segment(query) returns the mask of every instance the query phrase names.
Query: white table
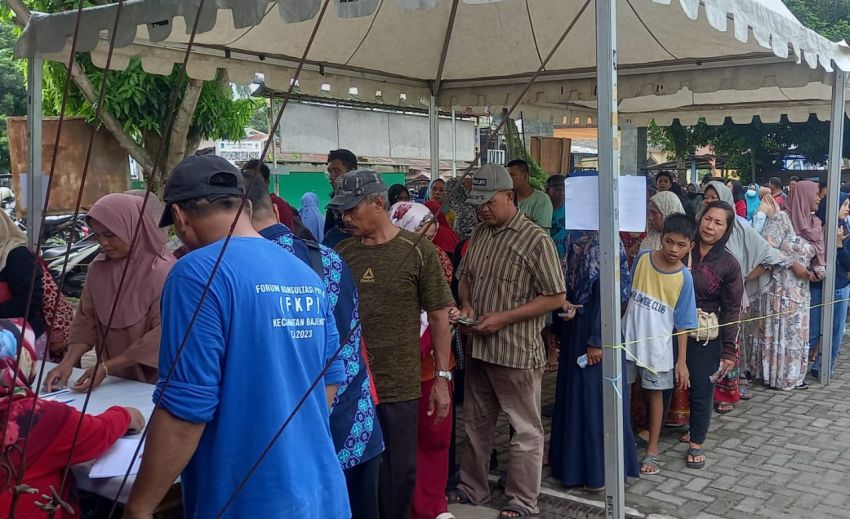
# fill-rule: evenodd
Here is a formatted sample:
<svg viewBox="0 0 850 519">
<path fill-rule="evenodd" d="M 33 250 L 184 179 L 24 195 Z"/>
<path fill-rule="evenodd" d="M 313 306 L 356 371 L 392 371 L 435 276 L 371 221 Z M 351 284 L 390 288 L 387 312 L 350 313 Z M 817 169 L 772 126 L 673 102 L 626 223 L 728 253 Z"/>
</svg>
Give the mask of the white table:
<svg viewBox="0 0 850 519">
<path fill-rule="evenodd" d="M 155 386 L 150 384 L 118 378 L 113 376 L 107 376 L 102 385 L 92 391 L 86 413 L 93 415 L 100 414 L 112 406 L 133 407 L 139 409 L 148 422 L 154 409 L 152 396 Z M 80 489 L 100 496 L 110 500 L 115 498 L 124 477 L 92 479 L 88 477 L 92 462 L 72 466 L 72 471 Z M 62 394 L 57 400 L 73 398 L 69 405 L 81 411 L 84 403 L 86 394 L 73 391 L 69 394 Z M 126 505 L 135 477 L 131 475 L 118 497 L 118 502 Z M 73 383 L 83 374 L 84 370 L 75 368 L 68 385 Z M 45 376 L 56 365 L 48 362 L 45 371 Z"/>
</svg>

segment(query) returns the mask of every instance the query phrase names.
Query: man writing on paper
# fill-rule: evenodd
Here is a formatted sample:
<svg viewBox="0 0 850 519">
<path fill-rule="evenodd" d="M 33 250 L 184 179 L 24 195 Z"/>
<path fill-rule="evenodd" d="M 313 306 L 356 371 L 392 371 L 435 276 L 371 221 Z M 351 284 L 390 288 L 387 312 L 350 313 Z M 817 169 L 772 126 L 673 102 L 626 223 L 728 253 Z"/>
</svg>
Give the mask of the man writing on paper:
<svg viewBox="0 0 850 519">
<path fill-rule="evenodd" d="M 176 478 L 181 475 L 185 518 L 217 518 L 232 497 L 224 517 L 313 517 L 347 519 L 350 515 L 345 483 L 329 429 L 328 406 L 345 376 L 341 360 L 332 358 L 340 342 L 323 281 L 302 261 L 256 233 L 252 225 L 250 204 L 237 216 L 245 191 L 241 172 L 224 159 L 210 155 L 188 157 L 173 170 L 165 188 L 166 207 L 159 225 L 175 225 L 177 235 L 191 251 L 171 270 L 162 295 L 162 335 L 160 353 L 160 380 L 153 398 L 161 407 L 154 412 L 142 464 L 125 511 L 125 518 L 149 518 Z M 303 397 L 305 402 L 279 438 L 275 434 Z M 242 488 L 238 487 L 268 446 L 270 450 Z M 323 380 L 311 391 L 310 386 L 330 361 Z M 245 266 L 245 258 L 262 268 Z M 232 237 L 222 250 L 235 220 Z"/>
</svg>

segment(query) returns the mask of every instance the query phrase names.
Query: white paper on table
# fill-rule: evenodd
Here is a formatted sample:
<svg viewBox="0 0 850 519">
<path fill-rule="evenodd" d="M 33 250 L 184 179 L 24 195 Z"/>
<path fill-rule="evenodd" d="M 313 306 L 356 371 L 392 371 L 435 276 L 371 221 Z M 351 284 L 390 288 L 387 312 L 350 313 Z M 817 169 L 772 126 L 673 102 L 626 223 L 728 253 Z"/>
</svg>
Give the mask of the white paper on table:
<svg viewBox="0 0 850 519">
<path fill-rule="evenodd" d="M 136 449 L 140 442 L 140 438 L 120 438 L 113 446 L 94 462 L 89 473 L 89 477 L 93 479 L 101 478 L 122 477 L 126 474 L 127 468 L 130 464 Z M 145 449 L 143 444 L 134 462 L 129 475 L 134 475 L 138 473 L 142 454 Z"/>
<path fill-rule="evenodd" d="M 594 176 L 566 178 L 565 183 L 565 229 L 570 230 L 599 230 L 599 204 L 598 177 Z M 644 232 L 646 228 L 646 212 L 647 208 L 646 189 L 646 178 L 642 176 L 620 176 L 618 180 L 619 210 L 619 230 L 626 232 Z"/>
</svg>

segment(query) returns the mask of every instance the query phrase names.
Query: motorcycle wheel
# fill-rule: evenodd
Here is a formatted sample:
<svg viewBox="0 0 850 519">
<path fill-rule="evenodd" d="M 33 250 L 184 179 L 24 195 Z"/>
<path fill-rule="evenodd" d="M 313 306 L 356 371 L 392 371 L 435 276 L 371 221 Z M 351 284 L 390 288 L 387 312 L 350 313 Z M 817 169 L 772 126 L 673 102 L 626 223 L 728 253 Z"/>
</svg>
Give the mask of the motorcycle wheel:
<svg viewBox="0 0 850 519">
<path fill-rule="evenodd" d="M 67 297 L 80 299 L 85 283 L 86 275 L 87 274 L 85 269 L 75 269 L 66 274 L 64 283 L 62 289 L 62 293 Z"/>
</svg>

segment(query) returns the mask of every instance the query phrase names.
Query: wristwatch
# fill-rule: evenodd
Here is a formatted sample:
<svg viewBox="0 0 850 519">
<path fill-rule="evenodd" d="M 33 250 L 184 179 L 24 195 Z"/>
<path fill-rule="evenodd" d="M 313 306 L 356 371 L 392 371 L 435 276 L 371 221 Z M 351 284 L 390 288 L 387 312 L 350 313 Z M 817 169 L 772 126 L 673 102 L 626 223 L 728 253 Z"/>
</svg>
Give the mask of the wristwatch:
<svg viewBox="0 0 850 519">
<path fill-rule="evenodd" d="M 452 372 L 450 371 L 445 371 L 439 370 L 435 372 L 435 377 L 440 378 L 444 378 L 447 382 L 451 382 L 453 377 L 452 376 Z"/>
</svg>

